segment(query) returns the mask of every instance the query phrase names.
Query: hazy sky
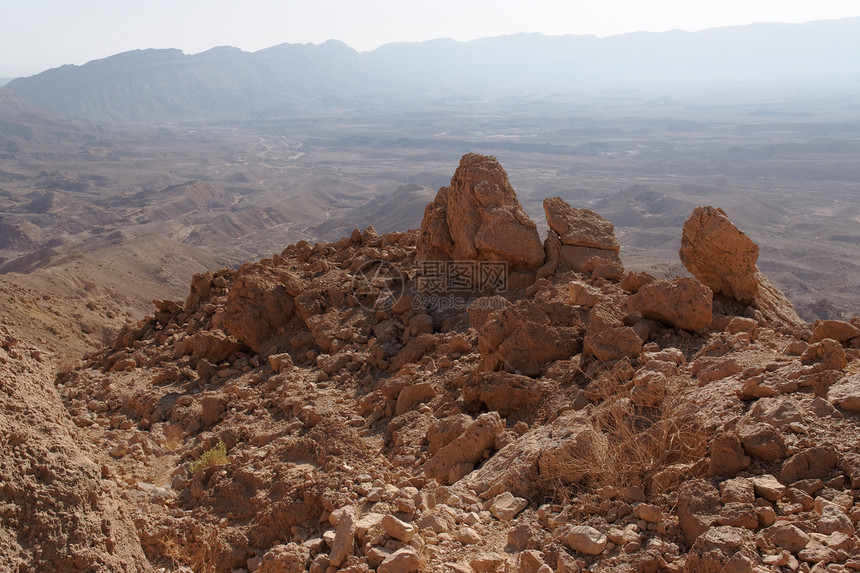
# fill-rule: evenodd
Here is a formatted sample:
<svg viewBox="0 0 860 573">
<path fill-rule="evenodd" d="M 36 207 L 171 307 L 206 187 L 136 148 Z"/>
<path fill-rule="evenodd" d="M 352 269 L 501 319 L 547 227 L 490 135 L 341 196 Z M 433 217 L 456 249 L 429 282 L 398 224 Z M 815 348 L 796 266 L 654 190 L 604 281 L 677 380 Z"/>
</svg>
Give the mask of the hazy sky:
<svg viewBox="0 0 860 573">
<path fill-rule="evenodd" d="M 250 52 L 285 42 L 300 43 L 339 39 L 361 52 L 389 42 L 449 38 L 464 40 L 522 32 L 538 32 L 549 35 L 572 34 L 594 34 L 601 37 L 635 31 L 695 30 L 756 22 L 794 22 L 860 16 L 860 2 L 854 0 L 622 0 L 315 0 L 0 0 L 0 78 L 29 75 L 68 63 L 81 64 L 124 51 L 143 48 L 179 48 L 188 53 L 198 53 L 215 46 L 232 45 Z"/>
</svg>

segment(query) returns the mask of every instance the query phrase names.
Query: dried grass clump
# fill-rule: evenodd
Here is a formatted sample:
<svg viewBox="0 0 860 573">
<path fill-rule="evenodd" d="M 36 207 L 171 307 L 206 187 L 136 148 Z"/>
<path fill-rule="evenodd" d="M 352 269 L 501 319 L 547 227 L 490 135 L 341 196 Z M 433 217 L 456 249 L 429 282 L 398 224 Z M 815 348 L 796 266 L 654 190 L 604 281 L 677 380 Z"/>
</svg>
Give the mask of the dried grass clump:
<svg viewBox="0 0 860 573">
<path fill-rule="evenodd" d="M 707 454 L 707 436 L 698 421 L 689 413 L 682 413 L 675 400 L 665 400 L 656 407 L 646 407 L 634 400 L 633 387 L 618 385 L 614 395 L 606 398 L 589 413 L 588 423 L 584 424 L 567 440 L 557 448 L 543 452 L 540 461 L 541 477 L 565 486 L 594 489 L 606 486 L 621 488 L 628 486 L 647 487 L 653 477 L 664 473 L 670 468 L 683 475 L 685 468 L 691 468 Z M 676 390 L 669 395 L 678 395 Z"/>
<path fill-rule="evenodd" d="M 226 446 L 224 442 L 220 441 L 217 445 L 203 453 L 200 458 L 189 465 L 188 471 L 192 476 L 200 470 L 229 463 L 229 459 L 227 455 Z"/>
</svg>

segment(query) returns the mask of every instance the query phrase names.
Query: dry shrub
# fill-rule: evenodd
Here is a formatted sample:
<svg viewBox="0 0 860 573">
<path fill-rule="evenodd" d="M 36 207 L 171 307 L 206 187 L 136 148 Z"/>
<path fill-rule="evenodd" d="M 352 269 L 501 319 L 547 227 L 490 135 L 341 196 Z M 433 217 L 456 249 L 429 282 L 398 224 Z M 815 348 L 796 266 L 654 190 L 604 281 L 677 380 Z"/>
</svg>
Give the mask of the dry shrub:
<svg viewBox="0 0 860 573">
<path fill-rule="evenodd" d="M 190 464 L 188 470 L 190 475 L 193 475 L 200 470 L 229 463 L 225 443 L 221 440 L 217 445 L 203 453 L 199 459 Z"/>
<path fill-rule="evenodd" d="M 543 452 L 540 461 L 541 477 L 568 485 L 594 489 L 606 486 L 621 488 L 628 486 L 645 486 L 651 477 L 671 467 L 692 466 L 707 454 L 707 436 L 700 424 L 693 416 L 676 407 L 676 400 L 665 400 L 654 408 L 644 407 L 633 400 L 633 388 L 628 384 L 616 387 L 616 393 L 595 406 L 589 414 L 587 423 L 583 424 L 559 447 Z M 678 395 L 677 388 L 673 388 L 668 395 Z"/>
</svg>

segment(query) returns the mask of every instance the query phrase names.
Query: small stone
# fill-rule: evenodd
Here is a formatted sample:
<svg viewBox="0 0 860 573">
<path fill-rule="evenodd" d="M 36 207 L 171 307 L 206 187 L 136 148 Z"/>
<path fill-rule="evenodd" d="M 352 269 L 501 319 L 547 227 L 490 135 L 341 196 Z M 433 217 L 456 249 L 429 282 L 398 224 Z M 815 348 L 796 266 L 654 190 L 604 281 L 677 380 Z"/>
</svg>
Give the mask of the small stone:
<svg viewBox="0 0 860 573">
<path fill-rule="evenodd" d="M 384 515 L 377 513 L 367 513 L 360 518 L 356 523 L 356 537 L 360 539 L 365 535 L 367 531 L 374 527 L 381 525 Z"/>
<path fill-rule="evenodd" d="M 756 514 L 759 521 L 759 525 L 762 527 L 768 527 L 774 524 L 776 519 L 776 513 L 774 509 L 768 505 L 764 507 L 756 507 Z"/>
<path fill-rule="evenodd" d="M 391 515 L 386 515 L 382 518 L 381 523 L 382 529 L 391 537 L 404 542 L 410 542 L 415 535 L 416 531 L 415 526 L 409 523 L 407 523 Z"/>
<path fill-rule="evenodd" d="M 351 507 L 347 507 L 340 511 L 333 541 L 331 545 L 330 561 L 333 566 L 338 567 L 344 563 L 353 553 L 356 528 L 355 519 L 355 510 Z"/>
<path fill-rule="evenodd" d="M 792 553 L 796 553 L 805 547 L 810 540 L 810 536 L 794 525 L 789 523 L 781 523 L 769 527 L 759 532 L 759 537 L 771 543 Z"/>
<path fill-rule="evenodd" d="M 818 532 L 825 535 L 829 535 L 835 532 L 840 532 L 849 535 L 854 535 L 854 527 L 850 518 L 846 515 L 835 505 L 828 505 L 823 508 L 821 517 L 818 522 Z"/>
<path fill-rule="evenodd" d="M 738 473 L 749 467 L 751 460 L 744 452 L 743 447 L 737 433 L 722 431 L 715 435 L 711 442 L 710 447 L 711 460 L 710 461 L 710 475 L 715 476 L 720 476 L 733 477 Z"/>
<path fill-rule="evenodd" d="M 489 573 L 494 572 L 505 565 L 507 558 L 501 554 L 493 552 L 494 553 L 483 553 L 476 556 L 470 560 L 469 564 L 475 573 Z"/>
<path fill-rule="evenodd" d="M 607 533 L 607 537 L 610 543 L 612 543 L 618 546 L 625 546 L 631 543 L 640 541 L 640 537 L 638 533 L 636 533 L 630 525 L 622 530 L 614 527 L 609 529 Z"/>
<path fill-rule="evenodd" d="M 455 539 L 466 545 L 479 543 L 482 538 L 475 530 L 470 527 L 466 527 L 459 530 L 455 533 Z"/>
<path fill-rule="evenodd" d="M 507 545 L 506 550 L 510 550 L 515 552 L 524 550 L 528 545 L 534 534 L 534 533 L 527 523 L 522 523 L 507 532 Z"/>
<path fill-rule="evenodd" d="M 846 411 L 853 412 L 860 412 L 860 374 L 844 378 L 832 385 L 827 393 L 827 398 L 830 403 Z"/>
<path fill-rule="evenodd" d="M 378 573 L 414 573 L 419 570 L 420 562 L 418 552 L 412 547 L 407 546 L 396 551 L 390 555 L 381 563 L 377 569 Z"/>
<path fill-rule="evenodd" d="M 422 529 L 428 529 L 438 534 L 449 530 L 449 526 L 447 521 L 441 517 L 427 513 L 423 515 L 415 522 L 418 527 Z"/>
<path fill-rule="evenodd" d="M 395 552 L 385 547 L 375 546 L 367 548 L 364 555 L 369 565 L 373 568 L 377 568 L 390 556 Z"/>
<path fill-rule="evenodd" d="M 290 354 L 286 353 L 270 355 L 268 359 L 270 366 L 275 373 L 280 373 L 289 370 L 294 365 Z"/>
<path fill-rule="evenodd" d="M 775 555 L 768 555 L 764 556 L 762 560 L 764 564 L 771 565 L 779 567 L 787 566 L 791 558 L 791 554 L 787 551 L 784 550 L 779 553 Z"/>
<path fill-rule="evenodd" d="M 601 553 L 605 550 L 607 543 L 607 536 L 596 529 L 588 526 L 572 526 L 568 532 L 565 539 L 567 546 L 571 549 L 587 555 L 597 555 Z"/>
<path fill-rule="evenodd" d="M 502 521 L 508 521 L 514 518 L 520 512 L 527 507 L 528 503 L 525 499 L 513 496 L 510 492 L 504 492 L 496 497 L 493 501 L 490 510 L 493 515 L 498 519 Z"/>
<path fill-rule="evenodd" d="M 649 523 L 658 523 L 662 518 L 662 511 L 660 507 L 653 505 L 641 503 L 634 508 L 633 515 L 637 518 Z"/>
<path fill-rule="evenodd" d="M 782 498 L 786 490 L 786 486 L 782 485 L 772 474 L 765 474 L 752 478 L 755 494 L 769 501 L 774 502 Z"/>
<path fill-rule="evenodd" d="M 752 530 L 758 529 L 759 521 L 756 509 L 751 503 L 731 502 L 723 506 L 718 519 L 718 524 L 734 527 L 740 527 Z"/>
<path fill-rule="evenodd" d="M 518 557 L 518 564 L 517 573 L 537 573 L 541 567 L 545 565 L 539 551 L 533 550 L 527 550 L 520 553 Z"/>
<path fill-rule="evenodd" d="M 745 478 L 734 478 L 720 483 L 720 491 L 721 501 L 725 504 L 734 502 L 754 504 L 755 500 L 755 493 L 753 483 L 749 480 Z"/>
</svg>

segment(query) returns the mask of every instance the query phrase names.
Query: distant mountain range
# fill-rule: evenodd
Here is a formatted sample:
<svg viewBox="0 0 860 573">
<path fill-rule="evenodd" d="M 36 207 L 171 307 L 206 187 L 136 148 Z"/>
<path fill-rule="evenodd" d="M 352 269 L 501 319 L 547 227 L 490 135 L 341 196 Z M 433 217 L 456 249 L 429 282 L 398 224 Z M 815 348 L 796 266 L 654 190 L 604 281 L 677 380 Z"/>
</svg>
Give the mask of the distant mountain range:
<svg viewBox="0 0 860 573">
<path fill-rule="evenodd" d="M 6 87 L 28 103 L 63 114 L 99 121 L 168 121 L 186 119 L 235 119 L 343 109 L 384 109 L 390 105 L 445 102 L 447 98 L 490 98 L 638 93 L 665 94 L 771 90 L 777 86 L 786 92 L 809 89 L 860 91 L 860 17 L 800 24 L 767 23 L 694 32 L 634 33 L 600 39 L 594 36 L 548 36 L 525 34 L 462 42 L 447 40 L 389 44 L 362 54 L 335 40 L 318 45 L 283 44 L 252 53 L 222 46 L 192 56 L 175 49 L 152 49 L 127 52 L 78 66 L 68 65 L 9 82 Z"/>
</svg>

